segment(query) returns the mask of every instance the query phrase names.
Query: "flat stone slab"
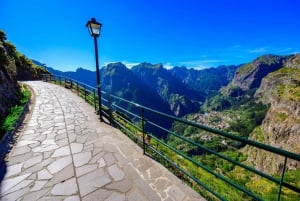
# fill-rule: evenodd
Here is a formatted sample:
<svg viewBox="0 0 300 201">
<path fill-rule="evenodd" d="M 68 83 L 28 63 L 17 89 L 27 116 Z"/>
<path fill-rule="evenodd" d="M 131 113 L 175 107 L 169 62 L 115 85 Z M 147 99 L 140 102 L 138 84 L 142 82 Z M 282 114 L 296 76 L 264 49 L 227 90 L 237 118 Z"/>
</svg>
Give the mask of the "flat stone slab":
<svg viewBox="0 0 300 201">
<path fill-rule="evenodd" d="M 6 168 L 7 172 L 1 184 L 0 193 L 0 200 L 7 201 L 16 200 L 21 201 L 34 200 L 87 201 L 153 201 L 157 200 L 172 201 L 204 200 L 203 198 L 158 163 L 143 155 L 143 151 L 120 131 L 104 123 L 100 122 L 92 107 L 74 93 L 63 87 L 40 81 L 25 82 L 33 89 L 35 96 L 35 102 L 31 106 L 31 111 L 18 134 L 19 138 L 11 152 L 7 157 Z"/>
</svg>

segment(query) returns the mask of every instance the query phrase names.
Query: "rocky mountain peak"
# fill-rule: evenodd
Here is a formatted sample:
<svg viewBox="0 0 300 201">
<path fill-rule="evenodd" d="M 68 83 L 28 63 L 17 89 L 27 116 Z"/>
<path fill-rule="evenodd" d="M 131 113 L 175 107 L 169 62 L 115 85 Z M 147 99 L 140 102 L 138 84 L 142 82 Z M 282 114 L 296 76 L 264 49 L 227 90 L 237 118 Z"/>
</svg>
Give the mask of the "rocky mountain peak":
<svg viewBox="0 0 300 201">
<path fill-rule="evenodd" d="M 249 90 L 258 88 L 260 85 L 263 78 L 270 73 L 275 71 L 282 67 L 287 60 L 290 56 L 265 55 L 259 57 L 252 62 L 244 65 L 239 68 L 236 72 L 232 81 L 226 89 L 224 90 L 226 95 L 233 96 L 242 95 L 243 93 L 244 92 Z"/>
</svg>

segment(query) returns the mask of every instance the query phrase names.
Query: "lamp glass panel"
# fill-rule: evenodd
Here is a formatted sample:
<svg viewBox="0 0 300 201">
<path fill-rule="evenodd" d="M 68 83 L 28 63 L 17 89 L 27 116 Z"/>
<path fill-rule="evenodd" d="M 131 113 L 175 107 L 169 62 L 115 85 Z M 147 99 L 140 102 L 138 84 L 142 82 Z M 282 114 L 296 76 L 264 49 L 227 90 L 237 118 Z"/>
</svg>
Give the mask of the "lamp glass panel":
<svg viewBox="0 0 300 201">
<path fill-rule="evenodd" d="M 100 30 L 101 26 L 99 24 L 95 24 L 91 23 L 89 25 L 89 30 L 92 36 L 93 35 L 98 35 L 96 36 L 100 35 Z"/>
</svg>

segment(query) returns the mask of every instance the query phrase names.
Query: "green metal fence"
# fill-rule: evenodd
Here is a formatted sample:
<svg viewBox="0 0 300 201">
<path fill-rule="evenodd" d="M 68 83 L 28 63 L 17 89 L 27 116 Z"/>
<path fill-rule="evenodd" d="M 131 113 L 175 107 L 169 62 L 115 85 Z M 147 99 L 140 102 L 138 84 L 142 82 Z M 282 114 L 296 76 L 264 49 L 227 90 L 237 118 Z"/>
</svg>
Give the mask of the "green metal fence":
<svg viewBox="0 0 300 201">
<path fill-rule="evenodd" d="M 102 99 L 103 109 L 102 113 L 106 118 L 110 124 L 120 129 L 143 148 L 143 152 L 166 166 L 173 172 L 210 200 L 300 200 L 300 171 L 287 169 L 287 164 L 293 164 L 299 167 L 300 161 L 300 155 L 284 150 L 264 144 L 226 132 L 195 123 L 190 121 L 157 111 L 103 91 L 102 92 Z M 176 133 L 169 125 L 167 128 L 163 122 L 175 123 L 204 132 L 208 139 L 215 137 L 221 139 L 222 146 L 228 146 L 232 151 L 237 153 L 241 156 L 249 151 L 260 151 L 268 155 L 272 155 L 274 159 L 281 160 L 280 173 L 273 175 L 264 172 L 252 165 L 250 161 L 238 159 L 229 155 L 224 152 L 213 149 L 196 140 L 186 136 L 182 133 Z M 98 113 L 98 99 L 95 88 L 69 78 L 53 75 L 44 75 L 43 80 L 55 82 L 72 90 L 93 106 Z M 231 167 L 229 171 L 214 166 L 216 160 Z M 198 152 L 192 154 L 180 148 L 180 145 L 185 145 Z M 242 144 L 241 148 L 236 148 L 226 144 L 227 140 Z M 171 137 L 177 145 L 170 143 Z M 204 160 L 202 158 L 210 158 L 215 161 Z"/>
</svg>

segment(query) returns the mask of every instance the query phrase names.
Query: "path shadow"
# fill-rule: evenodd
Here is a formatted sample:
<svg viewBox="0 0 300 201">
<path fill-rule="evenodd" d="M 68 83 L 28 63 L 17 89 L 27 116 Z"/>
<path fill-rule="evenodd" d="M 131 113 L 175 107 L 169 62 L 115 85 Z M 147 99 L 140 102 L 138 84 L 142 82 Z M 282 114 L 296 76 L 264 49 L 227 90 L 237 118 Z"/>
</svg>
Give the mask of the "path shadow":
<svg viewBox="0 0 300 201">
<path fill-rule="evenodd" d="M 0 145 L 0 187 L 2 182 L 2 181 L 4 178 L 7 171 L 7 167 L 5 159 L 5 157 L 7 153 L 6 149 L 5 151 L 5 146 L 4 148 L 1 142 Z M 1 192 L 1 187 L 0 190 Z"/>
</svg>

